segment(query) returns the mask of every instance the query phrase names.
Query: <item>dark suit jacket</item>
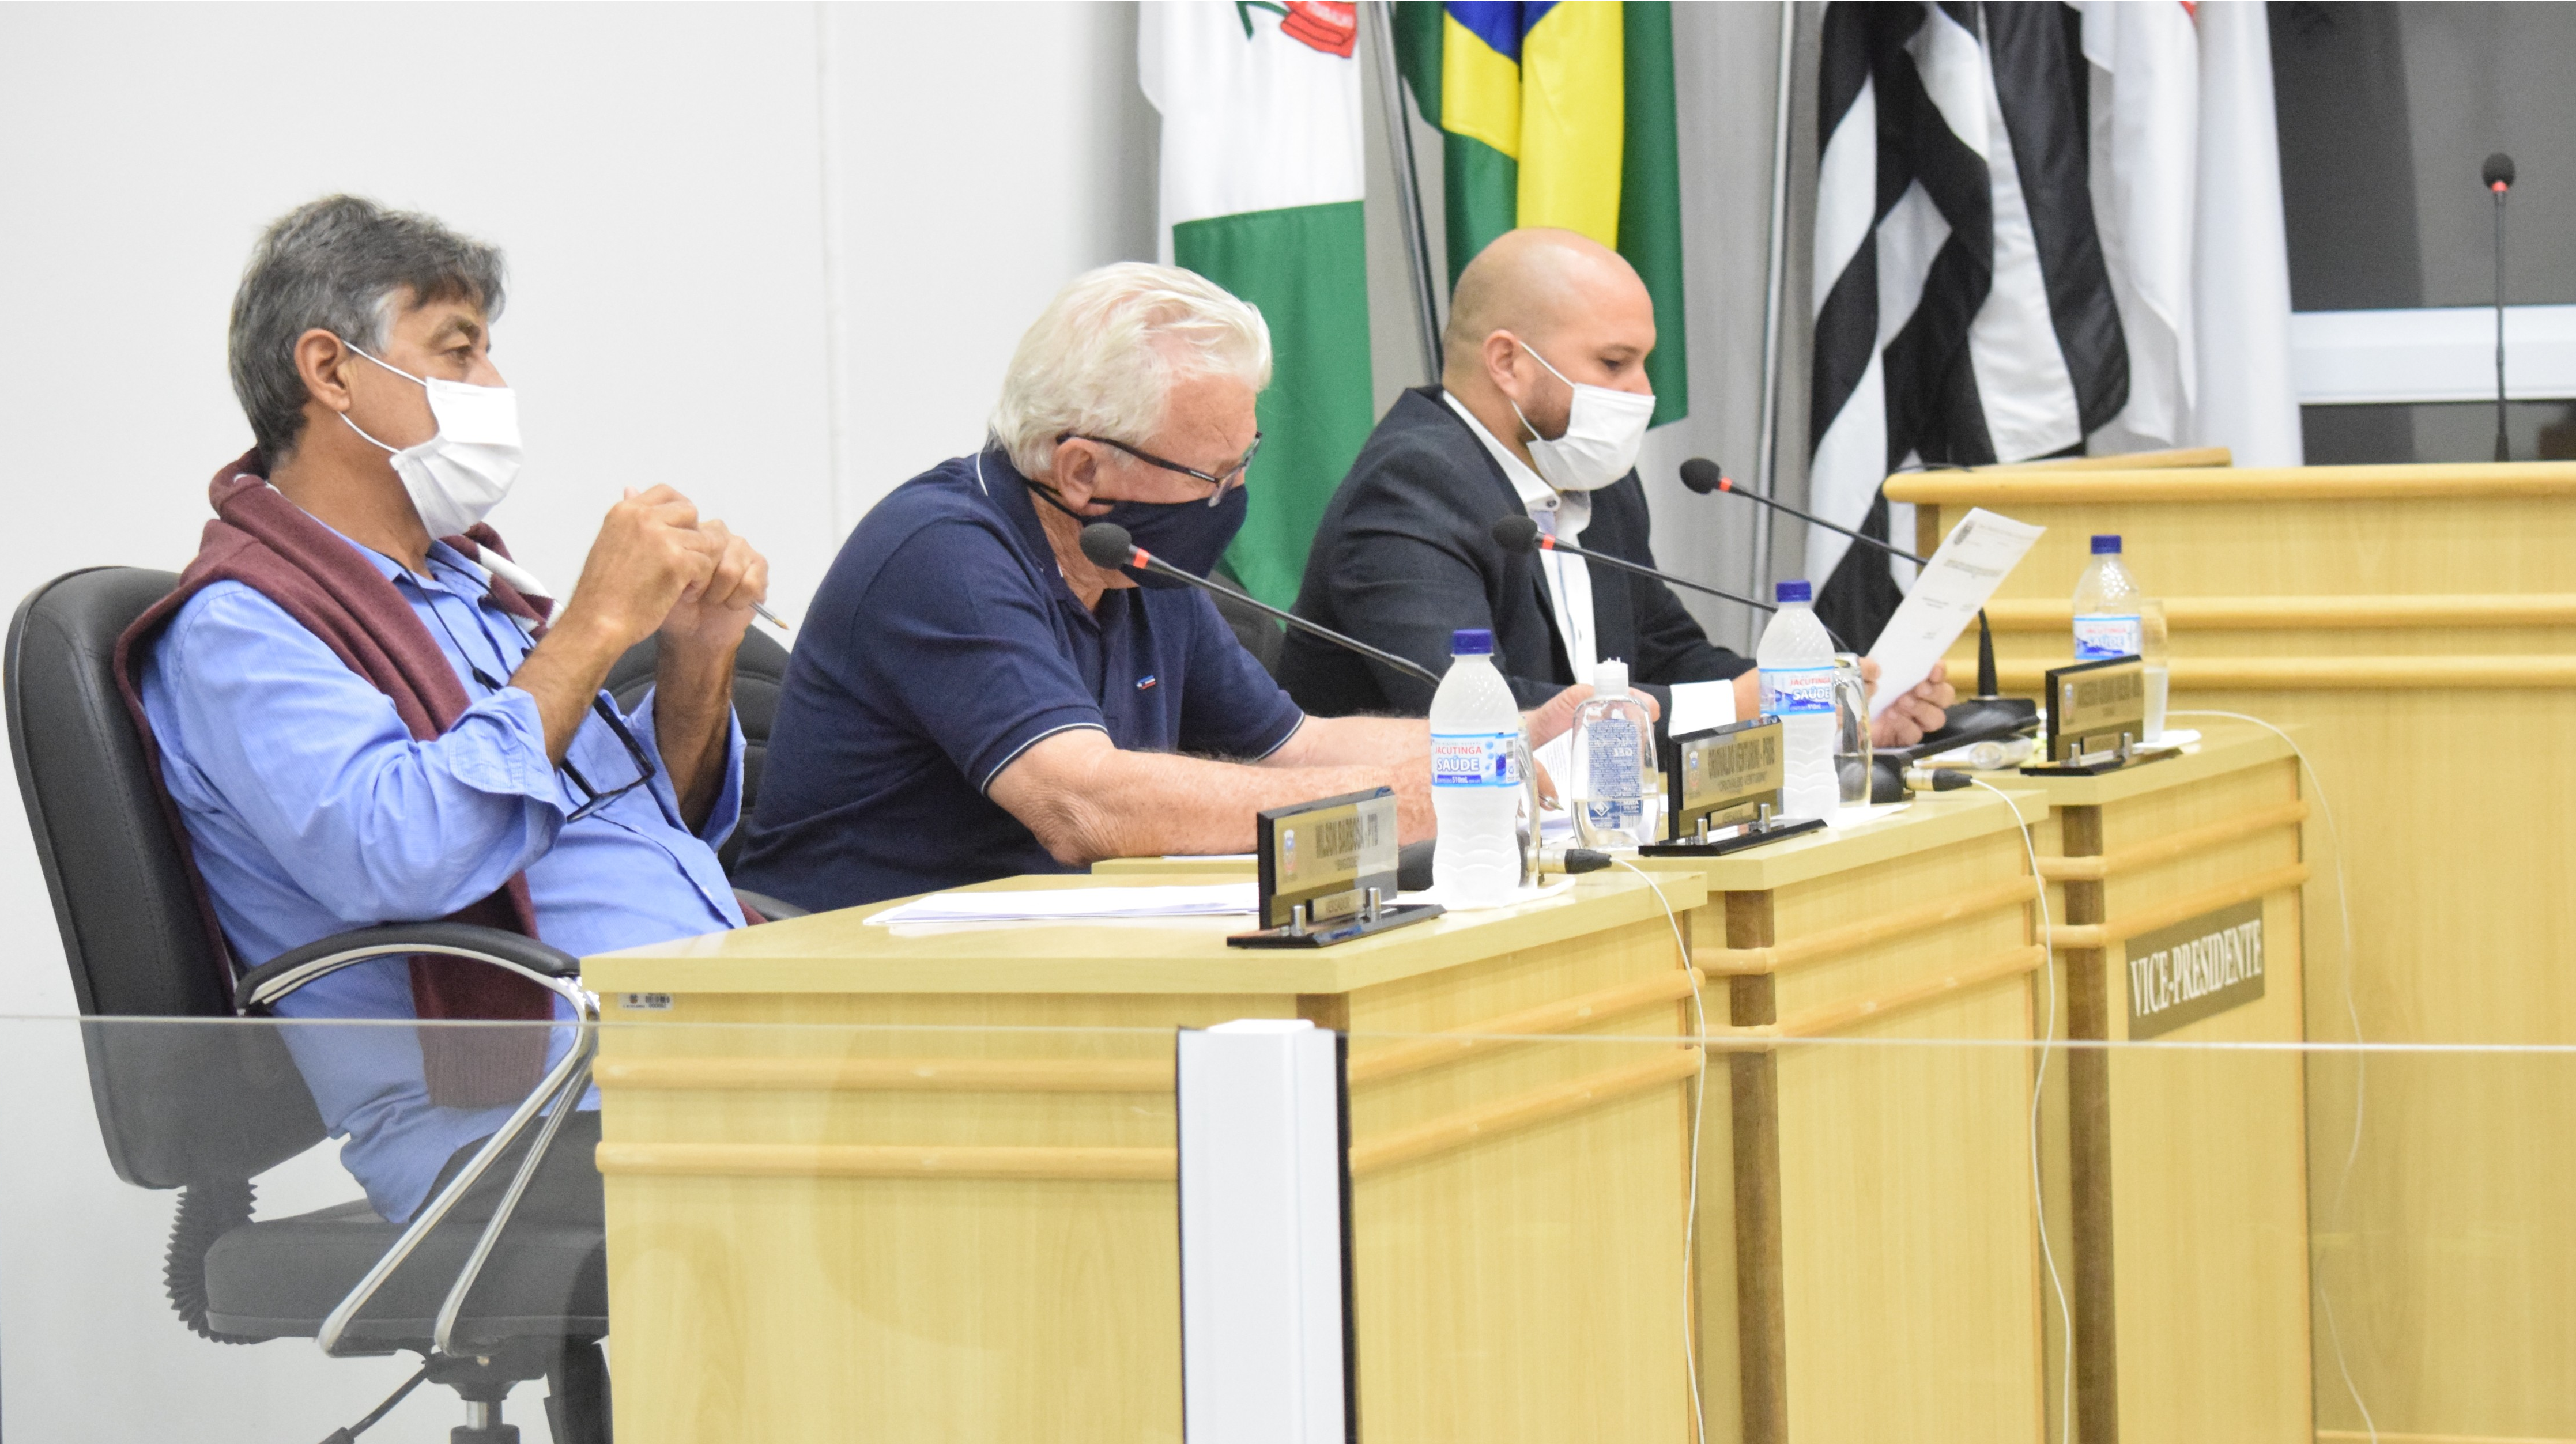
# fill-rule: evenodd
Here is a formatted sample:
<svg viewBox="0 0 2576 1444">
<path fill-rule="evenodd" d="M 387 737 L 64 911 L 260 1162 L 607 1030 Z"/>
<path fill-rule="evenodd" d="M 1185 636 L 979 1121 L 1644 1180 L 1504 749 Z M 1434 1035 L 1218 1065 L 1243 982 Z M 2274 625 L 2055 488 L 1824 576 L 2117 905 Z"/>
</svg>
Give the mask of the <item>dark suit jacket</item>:
<svg viewBox="0 0 2576 1444">
<path fill-rule="evenodd" d="M 1295 609 L 1300 615 L 1443 673 L 1455 628 L 1488 627 L 1496 633 L 1496 662 L 1524 707 L 1539 705 L 1576 679 L 1535 556 L 1507 556 L 1489 533 L 1494 521 L 1527 511 L 1497 462 L 1433 386 L 1405 392 L 1375 429 L 1318 526 Z M 1754 664 L 1713 644 L 1664 583 L 1596 565 L 1590 567 L 1598 656 L 1627 659 L 1634 683 L 1668 707 L 1670 683 L 1733 678 Z M 1281 657 L 1280 680 L 1297 703 L 1313 715 L 1427 714 L 1433 689 L 1421 681 L 1292 630 Z M 1634 471 L 1595 494 L 1583 547 L 1653 567 L 1643 485 Z"/>
</svg>

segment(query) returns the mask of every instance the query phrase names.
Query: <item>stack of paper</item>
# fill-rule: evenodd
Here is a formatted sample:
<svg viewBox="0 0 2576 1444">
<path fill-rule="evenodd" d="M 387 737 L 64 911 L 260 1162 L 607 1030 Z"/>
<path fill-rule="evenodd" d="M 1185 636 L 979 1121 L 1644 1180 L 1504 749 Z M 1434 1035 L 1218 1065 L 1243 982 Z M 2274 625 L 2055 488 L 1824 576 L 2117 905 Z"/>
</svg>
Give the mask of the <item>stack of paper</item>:
<svg viewBox="0 0 2576 1444">
<path fill-rule="evenodd" d="M 994 891 L 954 891 L 937 893 L 879 912 L 867 920 L 874 924 L 990 922 L 1253 915 L 1257 909 L 1257 883 L 1245 881 L 1219 884 Z"/>
</svg>

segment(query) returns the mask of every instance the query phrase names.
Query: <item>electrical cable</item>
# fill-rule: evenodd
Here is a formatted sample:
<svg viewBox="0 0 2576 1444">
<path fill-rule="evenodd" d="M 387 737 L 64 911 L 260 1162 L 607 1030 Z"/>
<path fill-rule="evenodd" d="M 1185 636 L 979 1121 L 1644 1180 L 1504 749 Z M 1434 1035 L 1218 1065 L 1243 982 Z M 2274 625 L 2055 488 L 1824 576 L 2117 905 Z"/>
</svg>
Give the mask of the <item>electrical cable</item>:
<svg viewBox="0 0 2576 1444">
<path fill-rule="evenodd" d="M 2363 1134 L 2367 1053 L 2354 990 L 2355 951 L 2342 843 L 2330 800 L 2317 772 L 2296 739 L 2280 726 L 2250 714 L 2206 709 L 2169 710 L 2166 717 L 2221 717 L 2251 723 L 2271 732 L 2291 748 L 2324 817 L 2334 857 L 2336 892 L 2343 945 L 2342 994 L 2355 1043 L 2354 1118 L 2346 1156 L 2329 1211 L 2330 1218 L 2339 1220 Z M 2313 1289 L 2325 1312 L 2341 1378 L 2364 1423 L 2371 1444 L 2379 1444 L 2375 1422 L 2350 1374 L 2332 1301 L 2320 1281 Z"/>
<path fill-rule="evenodd" d="M 1677 914 L 1652 875 L 1628 860 L 1614 857 L 1612 861 L 1643 878 L 1662 905 L 1676 942 L 1682 968 L 1693 983 L 1691 997 L 1698 1064 L 1688 1122 L 1691 1130 L 1683 1255 L 1683 1347 L 1698 1444 L 1707 1444 L 1702 1386 L 1697 1367 L 1694 1340 L 1695 1229 L 1700 1169 L 1700 1144 L 1708 1062 L 1706 1015 L 1699 978 L 1693 967 L 1687 940 L 1679 927 Z"/>
<path fill-rule="evenodd" d="M 2055 1045 L 2056 992 L 2053 929 L 2045 881 L 2040 872 L 2028 823 L 2011 796 L 1982 779 L 1971 777 L 1970 782 L 2002 799 L 2016 818 L 2029 865 L 2039 912 L 2041 945 L 2044 953 L 2041 968 L 2045 981 L 2044 1027 L 2029 1111 L 2028 1129 L 2035 1208 L 2042 1258 L 2058 1308 L 2064 1342 L 2061 1353 L 2061 1444 L 2073 1444 L 2072 1415 L 2072 1357 L 2074 1340 L 2070 1309 L 2049 1236 L 2040 1161 L 2041 1151 L 2040 1115 L 2049 1052 Z"/>
</svg>

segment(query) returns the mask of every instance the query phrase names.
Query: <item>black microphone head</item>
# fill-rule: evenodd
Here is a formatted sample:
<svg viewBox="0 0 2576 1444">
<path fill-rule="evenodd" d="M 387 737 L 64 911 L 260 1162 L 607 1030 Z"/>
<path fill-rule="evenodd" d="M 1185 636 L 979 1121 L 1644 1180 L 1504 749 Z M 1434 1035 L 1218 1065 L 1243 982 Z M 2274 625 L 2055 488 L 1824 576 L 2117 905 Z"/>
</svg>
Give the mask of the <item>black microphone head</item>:
<svg viewBox="0 0 2576 1444">
<path fill-rule="evenodd" d="M 1125 528 L 1113 523 L 1102 521 L 1085 526 L 1080 536 L 1080 544 L 1084 556 L 1095 565 L 1106 568 L 1118 568 L 1128 565 L 1135 550 L 1130 532 Z"/>
<path fill-rule="evenodd" d="M 1719 465 L 1705 458 L 1693 458 L 1681 464 L 1680 476 L 1685 486 L 1695 493 L 1705 495 L 1727 488 L 1724 473 Z"/>
<path fill-rule="evenodd" d="M 2514 183 L 2516 176 L 2515 164 L 2509 154 L 2498 152 L 2489 155 L 2485 160 L 2482 172 L 2482 180 L 2491 189 L 2501 186 L 2508 188 Z"/>
<path fill-rule="evenodd" d="M 1496 520 L 1491 529 L 1491 535 L 1507 554 L 1525 554 L 1535 549 L 1538 539 L 1538 529 L 1534 521 L 1526 515 L 1515 515 Z"/>
</svg>

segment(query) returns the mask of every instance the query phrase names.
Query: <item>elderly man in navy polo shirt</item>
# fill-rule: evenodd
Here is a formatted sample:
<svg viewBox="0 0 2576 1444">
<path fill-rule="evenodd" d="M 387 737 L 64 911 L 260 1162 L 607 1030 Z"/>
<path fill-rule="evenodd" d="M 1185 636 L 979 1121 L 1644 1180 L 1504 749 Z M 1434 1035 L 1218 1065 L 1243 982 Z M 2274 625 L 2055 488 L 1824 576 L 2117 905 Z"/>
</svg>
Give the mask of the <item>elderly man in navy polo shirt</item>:
<svg viewBox="0 0 2576 1444">
<path fill-rule="evenodd" d="M 1415 718 L 1308 718 L 1244 650 L 1203 592 L 1092 565 L 1077 541 L 1087 522 L 1113 520 L 1156 556 L 1204 574 L 1242 525 L 1247 471 L 1258 445 L 1254 400 L 1270 377 L 1269 333 L 1257 310 L 1191 272 L 1130 262 L 1081 275 L 1057 296 L 1016 348 L 983 452 L 950 460 L 894 490 L 854 529 L 811 607 L 791 663 L 737 883 L 810 909 L 840 907 L 1021 873 L 1071 870 L 1114 856 L 1239 852 L 1252 848 L 1256 810 L 1382 785 L 1394 787 L 1407 840 L 1432 834 L 1426 723 Z M 1571 689 L 1531 717 L 1539 739 L 1561 732 L 1585 689 Z"/>
</svg>

